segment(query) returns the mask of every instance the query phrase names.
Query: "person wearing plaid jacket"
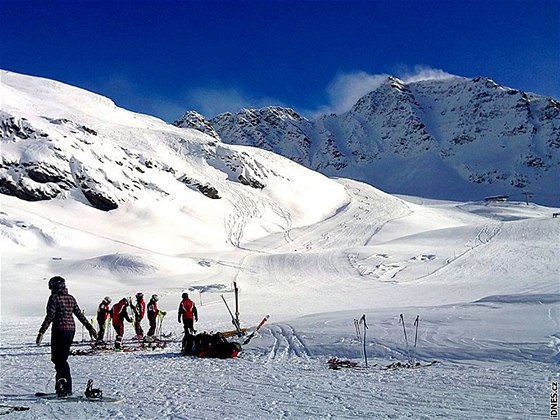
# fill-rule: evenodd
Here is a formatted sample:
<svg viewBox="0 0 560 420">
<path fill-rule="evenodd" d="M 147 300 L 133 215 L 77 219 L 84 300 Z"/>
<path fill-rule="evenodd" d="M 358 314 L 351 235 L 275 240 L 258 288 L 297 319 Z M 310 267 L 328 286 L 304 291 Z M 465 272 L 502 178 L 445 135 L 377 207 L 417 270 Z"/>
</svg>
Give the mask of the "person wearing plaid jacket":
<svg viewBox="0 0 560 420">
<path fill-rule="evenodd" d="M 49 279 L 49 289 L 52 291 L 47 304 L 45 318 L 41 326 L 35 344 L 40 345 L 44 334 L 52 322 L 51 339 L 51 361 L 54 363 L 56 374 L 55 392 L 60 396 L 71 395 L 72 391 L 72 380 L 69 365 L 67 361 L 75 332 L 75 324 L 73 316 L 76 316 L 81 323 L 87 328 L 92 338 L 97 339 L 97 333 L 80 309 L 74 297 L 68 293 L 64 278 L 56 276 Z"/>
</svg>

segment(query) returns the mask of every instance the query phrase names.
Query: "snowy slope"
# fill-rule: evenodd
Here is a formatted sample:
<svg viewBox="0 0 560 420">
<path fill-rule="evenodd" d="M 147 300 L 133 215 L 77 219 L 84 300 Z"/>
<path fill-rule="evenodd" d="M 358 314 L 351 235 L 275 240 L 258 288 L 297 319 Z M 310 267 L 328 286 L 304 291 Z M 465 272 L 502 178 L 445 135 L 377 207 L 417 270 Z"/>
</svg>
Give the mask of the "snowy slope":
<svg viewBox="0 0 560 420">
<path fill-rule="evenodd" d="M 254 148 L 223 145 L 211 137 L 116 108 L 108 100 L 53 82 L 2 73 L 2 92 L 12 89 L 1 110 L 27 129 L 28 138 L 7 136 L 2 139 L 2 176 L 24 186 L 21 191 L 56 191 L 55 199 L 31 201 L 4 193 L 0 197 L 1 258 L 0 405 L 30 406 L 29 411 L 10 414 L 12 418 L 68 419 L 161 418 L 187 419 L 292 418 L 543 418 L 549 415 L 551 382 L 560 376 L 560 305 L 560 223 L 551 215 L 560 209 L 519 202 L 496 203 L 436 201 L 387 194 L 369 185 L 348 179 L 327 179 L 283 158 Z M 252 327 L 267 313 L 271 320 L 237 359 L 215 360 L 180 357 L 178 340 L 163 350 L 70 357 L 76 392 L 91 378 L 107 393 L 125 397 L 121 404 L 47 403 L 32 396 L 35 391 L 52 391 L 54 371 L 49 357 L 48 334 L 42 347 L 33 345 L 48 297 L 47 279 L 56 273 L 65 277 L 69 289 L 90 319 L 105 294 L 117 299 L 138 292 L 160 294 L 160 307 L 169 312 L 162 329 L 180 339 L 182 327 L 174 318 L 182 290 L 190 290 L 200 312 L 199 332 L 231 330 L 231 320 L 220 295 L 233 304 L 232 282 L 240 287 L 240 319 L 243 326 Z M 86 197 L 69 162 L 73 158 L 105 174 L 121 158 L 125 169 L 95 179 L 97 191 L 110 191 L 118 208 L 108 211 L 97 209 Z M 67 183 L 32 181 L 27 161 L 42 169 L 44 161 L 68 176 Z M 176 180 L 182 172 L 217 190 L 222 198 L 214 200 Z M 266 187 L 243 185 L 228 164 L 233 157 Z M 393 361 L 406 362 L 410 354 L 423 363 L 436 360 L 440 363 L 421 369 L 382 370 Z M 353 322 L 365 314 L 368 322 L 366 342 L 367 368 Z M 359 369 L 329 370 L 325 361 L 334 356 L 359 363 Z M 142 186 L 132 192 L 108 181 L 133 184 L 133 174 Z M 400 313 L 407 324 L 409 349 L 405 342 Z M 74 123 L 52 124 L 51 119 L 65 118 Z M 78 327 L 75 340 L 88 339 Z M 414 346 L 416 315 L 419 319 L 417 342 Z M 97 135 L 77 129 L 83 125 L 95 131 Z M 132 334 L 132 326 L 126 325 L 125 338 Z M 142 163 L 149 160 L 156 163 L 150 169 Z"/>
<path fill-rule="evenodd" d="M 392 417 L 437 418 L 541 418 L 547 414 L 550 381 L 557 377 L 560 350 L 558 270 L 560 225 L 550 215 L 552 209 L 513 203 L 497 205 L 402 201 L 363 184 L 340 180 L 351 200 L 333 216 L 306 228 L 293 229 L 288 236 L 278 233 L 243 244 L 242 248 L 217 253 L 202 246 L 174 257 L 138 249 L 122 256 L 121 264 L 105 256 L 109 248 L 122 246 L 120 236 L 126 228 L 118 219 L 135 217 L 134 213 L 118 215 L 112 228 L 103 230 L 104 242 L 83 244 L 78 239 L 73 254 L 57 260 L 56 247 L 23 248 L 2 259 L 2 326 L 0 340 L 4 376 L 24 379 L 0 383 L 2 403 L 30 406 L 30 412 L 17 414 L 22 418 L 216 418 L 383 418 Z M 204 360 L 180 357 L 178 342 L 160 351 L 71 357 L 71 363 L 77 388 L 91 378 L 108 393 L 125 396 L 122 404 L 44 404 L 29 395 L 52 388 L 52 372 L 47 347 L 34 347 L 33 342 L 48 294 L 45 282 L 31 267 L 36 260 L 46 264 L 44 276 L 61 273 L 90 318 L 99 300 L 107 293 L 115 298 L 141 291 L 161 294 L 161 307 L 172 312 L 163 328 L 179 337 L 182 329 L 172 318 L 182 289 L 191 288 L 200 312 L 199 330 L 215 331 L 232 328 L 220 294 L 232 303 L 231 282 L 236 279 L 241 291 L 240 306 L 242 325 L 252 326 L 267 312 L 272 320 L 236 360 Z M 54 223 L 10 198 L 3 203 L 5 233 L 42 241 L 41 232 Z M 412 347 L 415 316 L 420 317 L 415 357 L 424 363 L 433 360 L 441 362 L 426 369 L 387 371 L 381 369 L 395 361 L 407 361 L 408 353 L 398 316 L 403 313 Z M 365 313 L 369 326 L 366 341 L 369 366 L 366 370 L 353 322 Z M 332 356 L 359 362 L 362 370 L 331 371 L 325 363 Z M 83 228 L 68 233 L 73 240 L 89 230 L 86 218 Z M 178 244 L 184 239 L 165 231 L 167 241 Z M 23 231 L 17 226 L 32 220 L 35 228 Z M 164 227 L 166 221 L 153 215 L 152 223 Z M 131 243 L 138 239 L 134 231 L 127 231 Z M 160 263 L 167 271 L 153 271 Z M 42 209 L 48 203 L 32 203 Z M 100 222 L 110 216 L 101 212 Z M 26 296 L 15 303 L 13 296 Z M 77 341 L 84 336 L 78 328 Z"/>
<path fill-rule="evenodd" d="M 0 169 L 0 192 L 30 201 L 71 197 L 77 201 L 105 211 L 133 205 L 152 206 L 154 202 L 172 201 L 178 211 L 188 203 L 194 224 L 197 224 L 196 208 L 205 204 L 204 212 L 212 212 L 218 217 L 229 215 L 231 225 L 217 233 L 210 233 L 209 242 L 240 242 L 242 235 L 258 235 L 271 229 L 283 230 L 318 220 L 331 213 L 346 200 L 342 188 L 326 178 L 270 153 L 243 147 L 227 146 L 195 131 L 178 129 L 152 117 L 136 114 L 118 108 L 108 99 L 57 82 L 20 75 L 3 71 L 2 76 L 2 165 Z M 248 218 L 240 220 L 235 213 L 238 200 L 253 210 Z M 276 207 L 274 198 L 289 193 L 294 197 L 285 209 Z M 313 206 L 315 214 L 311 214 L 308 209 L 310 203 L 321 205 Z M 294 217 L 287 221 L 282 213 L 289 213 Z"/>
<path fill-rule="evenodd" d="M 517 200 L 523 200 L 525 191 L 533 193 L 534 202 L 557 206 L 560 202 L 560 103 L 556 100 L 505 87 L 487 78 L 470 79 L 455 77 L 447 79 L 418 81 L 407 84 L 390 76 L 381 86 L 364 96 L 347 113 L 325 115 L 311 121 L 286 108 L 243 109 L 235 114 L 228 113 L 206 120 L 197 113 L 188 112 L 174 124 L 182 127 L 197 128 L 227 143 L 250 145 L 270 150 L 327 175 L 350 178 L 366 182 L 388 192 L 442 199 L 477 200 L 486 196 L 506 194 Z"/>
</svg>

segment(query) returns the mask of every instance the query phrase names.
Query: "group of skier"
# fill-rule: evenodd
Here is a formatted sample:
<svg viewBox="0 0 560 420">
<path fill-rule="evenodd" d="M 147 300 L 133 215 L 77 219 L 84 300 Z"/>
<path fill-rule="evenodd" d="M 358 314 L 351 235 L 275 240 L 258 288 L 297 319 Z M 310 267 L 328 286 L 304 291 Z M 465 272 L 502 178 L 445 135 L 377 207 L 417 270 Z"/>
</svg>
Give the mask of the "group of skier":
<svg viewBox="0 0 560 420">
<path fill-rule="evenodd" d="M 98 344 L 103 344 L 106 327 L 110 319 L 116 334 L 115 348 L 121 348 L 124 334 L 124 320 L 133 323 L 137 340 L 142 340 L 145 338 L 143 329 L 141 323 L 147 313 L 148 322 L 150 326 L 146 337 L 147 340 L 153 340 L 156 330 L 158 316 L 166 316 L 166 311 L 159 310 L 158 305 L 159 298 L 157 294 L 152 295 L 147 305 L 142 292 L 138 292 L 135 297 L 137 300 L 133 303 L 131 298 L 124 297 L 111 307 L 110 306 L 112 299 L 107 295 L 98 306 L 97 315 L 98 330 L 97 335 L 97 340 Z"/>
<path fill-rule="evenodd" d="M 52 322 L 51 341 L 51 360 L 55 367 L 56 374 L 55 391 L 60 396 L 72 395 L 72 381 L 68 359 L 75 332 L 75 323 L 73 318 L 74 314 L 88 331 L 91 337 L 99 343 L 103 343 L 106 327 L 110 319 L 116 334 L 115 348 L 121 348 L 124 332 L 124 320 L 134 324 L 136 337 L 139 341 L 145 338 L 141 323 L 146 313 L 150 325 L 146 339 L 153 339 L 156 329 L 158 316 L 165 316 L 166 312 L 159 309 L 157 303 L 159 299 L 155 293 L 146 305 L 142 291 L 137 293 L 135 303 L 129 298 L 124 297 L 111 307 L 111 297 L 105 296 L 99 305 L 97 313 L 98 331 L 91 324 L 80 309 L 74 297 L 68 293 L 64 278 L 56 276 L 50 279 L 48 284 L 51 294 L 47 303 L 46 314 L 36 339 L 36 344 L 40 346 L 44 334 Z M 193 301 L 189 298 L 188 293 L 183 292 L 178 310 L 178 322 L 183 323 L 184 333 L 182 354 L 191 354 L 193 348 L 195 335 L 194 322 L 198 321 L 198 311 Z"/>
</svg>

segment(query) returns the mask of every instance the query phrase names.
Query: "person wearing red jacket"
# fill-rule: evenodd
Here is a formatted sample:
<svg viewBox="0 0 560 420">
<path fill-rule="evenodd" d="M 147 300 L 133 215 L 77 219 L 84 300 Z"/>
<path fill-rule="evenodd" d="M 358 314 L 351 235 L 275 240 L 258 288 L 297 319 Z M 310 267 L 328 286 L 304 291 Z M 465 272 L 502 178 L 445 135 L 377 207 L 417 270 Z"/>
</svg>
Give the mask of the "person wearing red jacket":
<svg viewBox="0 0 560 420">
<path fill-rule="evenodd" d="M 141 326 L 141 322 L 145 315 L 146 309 L 146 304 L 144 300 L 143 293 L 139 291 L 136 295 L 136 303 L 134 307 L 134 325 L 136 336 L 138 340 L 142 340 L 144 336 L 144 332 Z"/>
<path fill-rule="evenodd" d="M 75 324 L 73 316 L 76 316 L 81 323 L 87 328 L 93 340 L 97 338 L 97 334 L 94 328 L 80 309 L 74 297 L 68 293 L 65 283 L 65 279 L 59 276 L 55 276 L 50 279 L 48 285 L 51 292 L 46 309 L 46 315 L 37 335 L 36 344 L 40 345 L 44 334 L 52 322 L 51 339 L 51 360 L 55 366 L 56 375 L 55 390 L 58 396 L 66 396 L 72 394 L 72 379 L 69 365 L 67 360 L 70 352 L 70 348 L 75 334 Z"/>
<path fill-rule="evenodd" d="M 121 300 L 112 307 L 112 323 L 116 332 L 115 349 L 121 349 L 124 332 L 124 320 L 127 320 L 129 322 L 133 322 L 128 313 L 128 309 L 132 306 L 130 298 L 123 297 Z"/>
<path fill-rule="evenodd" d="M 183 323 L 184 329 L 184 335 L 182 343 L 182 355 L 192 355 L 193 350 L 194 336 L 196 332 L 194 328 L 194 322 L 198 320 L 198 311 L 193 301 L 189 297 L 187 292 L 182 292 L 182 300 L 179 305 L 178 312 L 178 322 Z"/>
<path fill-rule="evenodd" d="M 110 304 L 112 299 L 107 295 L 99 305 L 97 312 L 97 322 L 99 327 L 97 335 L 97 342 L 101 344 L 104 342 L 104 337 L 106 325 L 107 321 L 111 314 Z"/>
<path fill-rule="evenodd" d="M 147 306 L 147 316 L 149 323 L 150 327 L 148 331 L 147 335 L 149 339 L 153 339 L 156 330 L 157 320 L 157 316 L 160 315 L 165 316 L 166 312 L 158 309 L 158 305 L 157 303 L 159 299 L 158 294 L 153 294 Z"/>
</svg>

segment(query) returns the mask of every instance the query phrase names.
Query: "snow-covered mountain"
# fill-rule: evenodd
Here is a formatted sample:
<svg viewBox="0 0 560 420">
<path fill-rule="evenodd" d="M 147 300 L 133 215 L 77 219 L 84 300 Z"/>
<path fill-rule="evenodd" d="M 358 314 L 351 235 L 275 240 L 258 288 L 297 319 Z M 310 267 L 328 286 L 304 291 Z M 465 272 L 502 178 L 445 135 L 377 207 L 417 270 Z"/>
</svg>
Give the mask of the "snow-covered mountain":
<svg viewBox="0 0 560 420">
<path fill-rule="evenodd" d="M 275 152 L 329 176 L 346 177 L 366 182 L 388 192 L 444 199 L 475 200 L 494 195 L 507 195 L 522 201 L 530 192 L 535 202 L 551 205 L 560 204 L 560 104 L 557 100 L 505 87 L 487 78 L 468 79 L 457 77 L 441 80 L 420 81 L 407 84 L 391 76 L 378 88 L 363 97 L 347 113 L 324 115 L 312 121 L 287 108 L 271 107 L 260 109 L 243 109 L 236 114 L 226 113 L 207 120 L 199 114 L 190 111 L 174 123 L 178 126 L 195 128 L 227 143 L 254 146 Z"/>
<path fill-rule="evenodd" d="M 236 244 L 254 228 L 256 234 L 308 224 L 334 212 L 346 199 L 343 188 L 325 177 L 270 152 L 254 148 L 227 145 L 198 131 L 180 129 L 155 118 L 130 112 L 119 108 L 107 98 L 53 81 L 2 71 L 0 75 L 2 86 L 2 106 L 0 110 L 0 135 L 2 143 L 0 170 L 0 193 L 31 201 L 59 198 L 71 198 L 105 211 L 132 204 L 151 206 L 169 200 L 195 210 L 202 202 L 220 218 L 226 217 L 225 242 Z M 274 196 L 293 196 L 289 206 L 279 206 Z M 249 211 L 239 214 L 240 200 Z M 311 202 L 315 210 L 306 210 Z M 215 231 L 223 232 L 220 225 Z M 319 201 L 323 206 L 314 206 Z"/>
</svg>

